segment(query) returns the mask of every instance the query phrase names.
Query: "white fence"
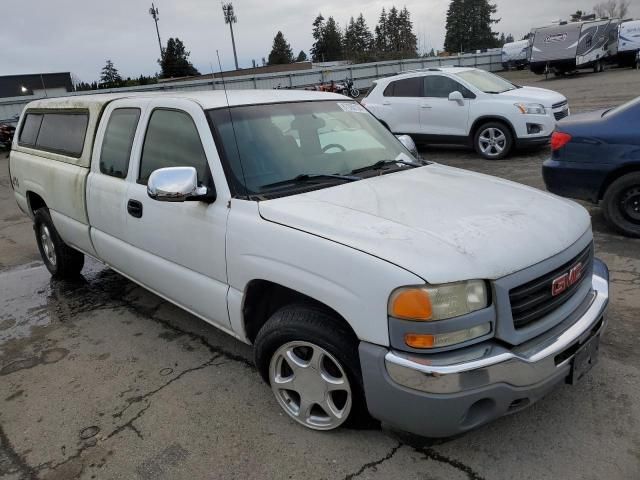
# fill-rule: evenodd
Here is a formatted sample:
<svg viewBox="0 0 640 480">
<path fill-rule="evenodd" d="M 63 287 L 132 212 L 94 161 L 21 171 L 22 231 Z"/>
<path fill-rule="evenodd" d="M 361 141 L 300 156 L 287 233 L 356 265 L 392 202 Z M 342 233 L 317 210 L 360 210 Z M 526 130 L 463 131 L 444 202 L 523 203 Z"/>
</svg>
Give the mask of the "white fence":
<svg viewBox="0 0 640 480">
<path fill-rule="evenodd" d="M 272 89 L 279 86 L 283 88 L 303 88 L 330 81 L 341 81 L 347 78 L 353 79 L 355 86 L 361 89 L 369 88 L 373 80 L 411 70 L 452 66 L 465 66 L 481 68 L 490 71 L 501 70 L 501 53 L 497 52 L 444 57 L 422 58 L 331 67 L 325 70 L 312 69 L 308 70 L 250 75 L 225 78 L 226 89 Z M 150 85 L 68 93 L 61 96 L 67 96 L 134 91 L 214 90 L 223 88 L 222 78 L 169 82 Z M 25 105 L 40 96 L 22 96 L 18 97 L 0 98 L 0 123 L 15 123 Z"/>
</svg>

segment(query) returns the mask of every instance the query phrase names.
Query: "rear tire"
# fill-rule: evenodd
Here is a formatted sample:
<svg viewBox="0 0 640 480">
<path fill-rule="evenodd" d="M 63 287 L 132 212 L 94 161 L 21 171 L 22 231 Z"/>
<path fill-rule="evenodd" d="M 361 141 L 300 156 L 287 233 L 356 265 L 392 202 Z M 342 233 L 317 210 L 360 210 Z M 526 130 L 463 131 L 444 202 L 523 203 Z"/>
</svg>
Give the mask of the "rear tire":
<svg viewBox="0 0 640 480">
<path fill-rule="evenodd" d="M 640 172 L 634 172 L 623 176 L 614 181 L 607 189 L 603 198 L 603 209 L 604 217 L 611 227 L 626 236 L 640 238 Z"/>
<path fill-rule="evenodd" d="M 78 277 L 84 265 L 84 254 L 66 245 L 59 235 L 52 222 L 50 214 L 47 208 L 39 208 L 34 215 L 34 228 L 36 235 L 36 240 L 41 256 L 46 267 L 54 278 L 63 279 L 69 279 Z"/>
<path fill-rule="evenodd" d="M 289 417 L 308 428 L 316 430 L 332 430 L 346 424 L 361 426 L 372 423 L 366 407 L 358 350 L 358 340 L 350 329 L 330 313 L 310 305 L 297 304 L 284 307 L 272 315 L 257 335 L 254 352 L 256 365 L 264 380 L 269 383 L 280 406 Z"/>
<path fill-rule="evenodd" d="M 476 131 L 474 138 L 474 147 L 477 153 L 484 158 L 490 160 L 499 160 L 504 158 L 511 152 L 514 143 L 511 131 L 506 124 L 499 122 L 488 122 L 480 126 Z"/>
</svg>

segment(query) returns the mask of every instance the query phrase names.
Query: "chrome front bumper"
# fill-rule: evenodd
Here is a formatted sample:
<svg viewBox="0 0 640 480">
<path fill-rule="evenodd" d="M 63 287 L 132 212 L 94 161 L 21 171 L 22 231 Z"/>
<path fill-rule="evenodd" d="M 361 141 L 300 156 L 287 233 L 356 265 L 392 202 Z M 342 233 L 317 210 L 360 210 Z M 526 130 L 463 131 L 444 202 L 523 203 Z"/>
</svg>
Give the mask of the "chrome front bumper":
<svg viewBox="0 0 640 480">
<path fill-rule="evenodd" d="M 535 384 L 554 375 L 561 369 L 568 365 L 573 357 L 572 347 L 582 344 L 590 337 L 599 334 L 603 329 L 605 324 L 603 314 L 608 302 L 609 293 L 608 272 L 602 262 L 595 260 L 592 281 L 592 290 L 577 310 L 566 320 L 549 331 L 523 344 L 513 348 L 508 348 L 495 342 L 468 347 L 461 352 L 433 355 L 424 355 L 408 354 L 391 351 L 386 354 L 385 363 L 388 374 L 394 382 L 412 389 L 433 393 L 452 393 L 496 383 L 504 383 L 518 387 Z"/>
<path fill-rule="evenodd" d="M 573 359 L 583 346 L 588 347 L 587 342 L 601 333 L 605 325 L 605 312 L 609 296 L 608 268 L 596 258 L 594 262 L 591 290 L 579 306 L 563 321 L 550 330 L 516 347 L 510 348 L 494 340 L 464 348 L 457 351 L 429 355 L 391 351 L 382 346 L 361 342 L 359 350 L 367 405 L 371 415 L 392 427 L 429 437 L 447 437 L 464 432 L 504 415 L 516 412 L 531 405 L 572 376 Z"/>
</svg>

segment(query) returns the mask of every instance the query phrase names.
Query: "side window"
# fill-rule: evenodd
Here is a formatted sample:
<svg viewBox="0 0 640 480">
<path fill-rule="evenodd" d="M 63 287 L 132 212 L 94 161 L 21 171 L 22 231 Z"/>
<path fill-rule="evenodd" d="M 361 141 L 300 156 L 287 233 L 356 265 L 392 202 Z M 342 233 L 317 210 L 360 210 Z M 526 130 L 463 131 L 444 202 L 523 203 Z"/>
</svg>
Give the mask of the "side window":
<svg viewBox="0 0 640 480">
<path fill-rule="evenodd" d="M 42 122 L 43 114 L 27 114 L 19 137 L 19 143 L 24 145 L 28 145 L 35 146 L 37 138 L 40 128 Z"/>
<path fill-rule="evenodd" d="M 138 182 L 146 185 L 149 177 L 153 171 L 161 168 L 179 166 L 190 166 L 195 168 L 198 174 L 198 179 L 202 184 L 210 185 L 211 183 L 206 156 L 195 124 L 190 116 L 184 112 L 172 110 L 157 109 L 152 114 L 147 129 L 142 152 Z"/>
<path fill-rule="evenodd" d="M 472 92 L 462 85 L 451 78 L 440 75 L 431 75 L 424 77 L 424 96 L 432 98 L 448 98 L 450 94 L 455 91 L 459 91 L 463 96 L 465 98 L 473 98 L 475 97 Z"/>
<path fill-rule="evenodd" d="M 36 147 L 45 150 L 71 155 L 77 157 L 81 155 L 84 144 L 88 121 L 88 114 L 84 113 L 45 113 L 42 122 L 37 139 Z"/>
<path fill-rule="evenodd" d="M 27 113 L 19 138 L 19 144 L 29 146 L 33 148 L 79 157 L 83 150 L 88 121 L 88 113 L 62 112 L 58 113 Z"/>
<path fill-rule="evenodd" d="M 422 85 L 423 87 L 422 77 L 415 77 L 391 82 L 385 89 L 383 95 L 387 97 L 422 97 Z"/>
<path fill-rule="evenodd" d="M 131 150 L 140 114 L 140 110 L 136 108 L 123 108 L 116 109 L 112 112 L 104 135 L 100 157 L 100 171 L 104 174 L 124 179 L 127 175 Z"/>
</svg>

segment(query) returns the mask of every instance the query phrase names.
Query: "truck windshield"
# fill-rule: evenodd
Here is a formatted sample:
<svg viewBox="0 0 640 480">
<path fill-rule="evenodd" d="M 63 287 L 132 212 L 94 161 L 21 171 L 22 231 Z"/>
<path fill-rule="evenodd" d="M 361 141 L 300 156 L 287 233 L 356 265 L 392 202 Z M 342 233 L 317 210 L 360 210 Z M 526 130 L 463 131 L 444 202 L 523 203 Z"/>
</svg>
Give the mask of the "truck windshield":
<svg viewBox="0 0 640 480">
<path fill-rule="evenodd" d="M 357 103 L 345 98 L 345 101 L 298 102 L 245 106 L 211 110 L 207 111 L 223 150 L 222 156 L 229 166 L 227 173 L 234 185 L 249 195 L 268 195 L 276 192 L 280 195 L 287 190 L 317 188 L 360 179 L 360 173 L 356 176 L 352 172 L 387 161 L 397 161 L 399 168 L 408 164 L 420 165 L 398 140 L 389 132 L 365 109 Z"/>
<path fill-rule="evenodd" d="M 469 83 L 476 88 L 485 93 L 497 94 L 516 89 L 517 87 L 503 78 L 483 70 L 476 69 L 456 73 L 456 75 Z"/>
</svg>

